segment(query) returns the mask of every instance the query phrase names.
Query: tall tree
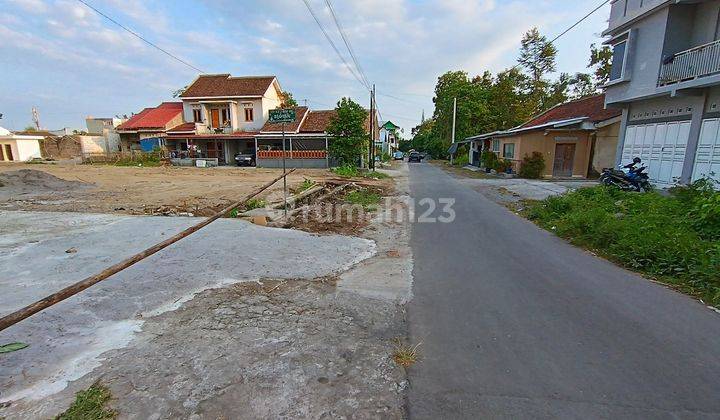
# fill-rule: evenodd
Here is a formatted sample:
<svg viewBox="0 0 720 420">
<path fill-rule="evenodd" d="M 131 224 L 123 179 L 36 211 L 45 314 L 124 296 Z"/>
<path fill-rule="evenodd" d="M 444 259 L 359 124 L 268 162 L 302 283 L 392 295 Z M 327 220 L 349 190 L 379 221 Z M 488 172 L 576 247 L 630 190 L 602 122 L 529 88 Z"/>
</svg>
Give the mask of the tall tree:
<svg viewBox="0 0 720 420">
<path fill-rule="evenodd" d="M 573 99 L 578 99 L 594 95 L 598 92 L 598 87 L 589 73 L 577 73 L 569 80 L 570 92 L 570 97 Z"/>
<path fill-rule="evenodd" d="M 365 122 L 369 113 L 363 107 L 349 98 L 344 97 L 337 104 L 336 109 L 336 115 L 330 122 L 327 129 L 327 133 L 333 136 L 333 140 L 330 144 L 330 154 L 334 157 L 338 159 L 341 165 L 356 165 L 368 149 L 369 141 L 369 137 L 365 127 Z"/>
<path fill-rule="evenodd" d="M 603 46 L 599 48 L 593 43 L 590 48 L 590 54 L 589 67 L 594 69 L 595 83 L 599 86 L 606 84 L 609 80 L 611 68 L 612 50 L 607 46 Z"/>
<path fill-rule="evenodd" d="M 557 50 L 537 28 L 533 28 L 525 33 L 521 41 L 521 48 L 518 62 L 527 72 L 530 78 L 527 88 L 529 92 L 529 100 L 533 109 L 533 113 L 537 113 L 550 107 L 550 103 L 554 101 L 551 97 L 555 97 L 557 93 L 555 90 L 559 85 L 554 86 L 547 80 L 546 76 L 556 70 L 556 60 Z"/>
</svg>

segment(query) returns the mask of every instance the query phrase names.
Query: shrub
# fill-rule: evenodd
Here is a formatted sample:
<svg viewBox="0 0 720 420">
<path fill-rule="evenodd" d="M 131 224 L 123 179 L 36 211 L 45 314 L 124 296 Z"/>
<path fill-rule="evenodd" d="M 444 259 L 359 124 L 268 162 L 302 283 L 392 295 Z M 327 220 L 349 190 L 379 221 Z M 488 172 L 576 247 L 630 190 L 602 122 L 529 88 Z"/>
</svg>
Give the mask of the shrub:
<svg viewBox="0 0 720 420">
<path fill-rule="evenodd" d="M 454 159 L 454 164 L 458 166 L 465 166 L 469 164 L 469 157 L 468 153 L 464 153 L 457 155 Z"/>
<path fill-rule="evenodd" d="M 245 210 L 248 211 L 255 209 L 262 208 L 266 206 L 266 200 L 254 198 L 249 200 L 245 203 Z"/>
<path fill-rule="evenodd" d="M 493 152 L 489 151 L 486 151 L 482 153 L 481 158 L 482 165 L 486 168 L 493 169 L 497 170 L 498 166 L 498 159 L 497 155 Z"/>
<path fill-rule="evenodd" d="M 377 179 L 375 180 L 383 179 L 387 179 L 391 177 L 385 173 L 374 171 L 370 171 L 363 174 L 363 177 L 371 179 Z"/>
<path fill-rule="evenodd" d="M 706 197 L 711 203 L 720 193 L 692 186 L 674 190 L 670 197 L 656 193 L 639 194 L 600 186 L 580 189 L 562 196 L 552 197 L 543 201 L 527 203 L 526 215 L 541 226 L 552 231 L 578 245 L 594 250 L 600 254 L 639 272 L 645 273 L 715 304 L 720 304 L 720 245 L 712 220 L 715 213 L 689 210 L 699 208 L 708 209 Z"/>
<path fill-rule="evenodd" d="M 545 162 L 542 153 L 534 151 L 531 156 L 525 155 L 520 165 L 519 176 L 523 178 L 537 179 L 541 178 L 543 171 L 545 167 Z"/>
<path fill-rule="evenodd" d="M 357 177 L 359 174 L 357 167 L 353 165 L 344 165 L 339 167 L 333 168 L 332 171 L 337 175 L 341 177 L 348 178 Z"/>
<path fill-rule="evenodd" d="M 316 182 L 310 179 L 306 178 L 305 177 L 302 183 L 299 187 L 298 186 L 297 192 L 302 192 L 307 190 L 317 185 Z"/>
<path fill-rule="evenodd" d="M 380 203 L 381 199 L 380 195 L 370 190 L 365 189 L 353 191 L 346 195 L 346 199 L 349 203 L 361 205 L 366 211 L 371 211 L 376 209 L 376 205 Z"/>
</svg>

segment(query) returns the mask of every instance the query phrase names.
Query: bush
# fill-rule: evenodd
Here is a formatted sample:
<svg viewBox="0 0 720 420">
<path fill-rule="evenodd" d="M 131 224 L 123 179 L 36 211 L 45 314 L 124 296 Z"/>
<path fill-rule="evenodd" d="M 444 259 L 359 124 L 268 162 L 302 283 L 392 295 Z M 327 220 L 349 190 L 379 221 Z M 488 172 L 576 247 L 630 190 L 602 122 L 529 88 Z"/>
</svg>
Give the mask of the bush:
<svg viewBox="0 0 720 420">
<path fill-rule="evenodd" d="M 160 152 L 139 152 L 121 156 L 114 164 L 116 166 L 137 166 L 156 167 L 161 165 L 161 156 Z"/>
<path fill-rule="evenodd" d="M 536 179 L 540 179 L 545 168 L 545 162 L 542 153 L 534 151 L 531 156 L 525 155 L 520 165 L 519 176 L 523 178 Z"/>
<path fill-rule="evenodd" d="M 261 199 L 254 198 L 247 201 L 244 206 L 245 210 L 248 211 L 256 209 L 265 207 L 267 204 L 265 200 Z"/>
<path fill-rule="evenodd" d="M 347 194 L 346 199 L 349 203 L 361 205 L 366 211 L 373 211 L 376 209 L 376 205 L 381 202 L 381 196 L 373 191 L 367 190 L 357 190 L 351 192 Z"/>
<path fill-rule="evenodd" d="M 639 194 L 601 186 L 581 189 L 567 194 L 528 204 L 526 215 L 541 226 L 552 231 L 578 245 L 591 249 L 604 256 L 637 271 L 647 274 L 716 305 L 720 304 L 720 249 L 713 210 L 706 213 L 698 209 L 712 209 L 712 203 L 720 193 L 706 190 L 698 185 L 674 190 L 672 196 L 664 196 L 658 193 Z"/>
<path fill-rule="evenodd" d="M 359 176 L 359 172 L 357 167 L 353 165 L 344 165 L 339 167 L 333 168 L 332 171 L 338 176 L 346 178 L 350 178 Z"/>
<path fill-rule="evenodd" d="M 498 159 L 497 155 L 493 152 L 489 151 L 484 151 L 481 156 L 481 160 L 482 164 L 485 168 L 497 170 L 498 166 Z"/>
<path fill-rule="evenodd" d="M 458 166 L 465 166 L 469 164 L 469 157 L 468 153 L 464 153 L 457 155 L 454 159 L 454 164 Z"/>
</svg>

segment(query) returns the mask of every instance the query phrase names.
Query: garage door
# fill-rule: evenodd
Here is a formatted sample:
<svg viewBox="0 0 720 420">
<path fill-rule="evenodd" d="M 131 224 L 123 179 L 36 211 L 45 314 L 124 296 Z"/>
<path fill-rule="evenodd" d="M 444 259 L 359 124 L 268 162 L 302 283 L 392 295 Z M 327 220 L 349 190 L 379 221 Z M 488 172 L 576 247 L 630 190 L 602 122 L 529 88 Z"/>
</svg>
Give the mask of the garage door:
<svg viewBox="0 0 720 420">
<path fill-rule="evenodd" d="M 623 165 L 631 162 L 634 157 L 640 157 L 647 166 L 651 182 L 660 187 L 664 187 L 672 185 L 681 177 L 690 129 L 690 121 L 663 123 L 629 126 L 626 131 L 625 141 L 623 146 L 622 161 Z"/>
<path fill-rule="evenodd" d="M 692 181 L 705 177 L 711 177 L 716 179 L 720 179 L 720 137 L 719 133 L 720 125 L 720 119 L 715 118 L 713 119 L 707 119 L 703 120 L 699 141 L 694 164 Z"/>
</svg>

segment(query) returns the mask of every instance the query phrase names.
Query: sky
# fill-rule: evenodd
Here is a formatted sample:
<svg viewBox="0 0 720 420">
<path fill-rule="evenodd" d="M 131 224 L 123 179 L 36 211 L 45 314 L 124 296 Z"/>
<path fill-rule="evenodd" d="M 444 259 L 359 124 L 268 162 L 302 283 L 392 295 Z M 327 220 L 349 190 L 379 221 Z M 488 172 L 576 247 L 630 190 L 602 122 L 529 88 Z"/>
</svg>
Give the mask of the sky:
<svg viewBox="0 0 720 420">
<path fill-rule="evenodd" d="M 0 126 L 19 131 L 32 123 L 31 108 L 37 107 L 43 129 L 84 129 L 86 116 L 103 117 L 135 113 L 173 98 L 172 92 L 191 83 L 199 72 L 171 58 L 103 18 L 77 0 L 0 0 Z M 522 0 L 331 0 L 334 10 L 369 81 L 376 84 L 378 106 L 382 120 L 392 120 L 410 136 L 410 129 L 420 122 L 421 114 L 432 115 L 434 86 L 439 76 L 449 70 L 465 70 L 472 76 L 488 70 L 496 72 L 515 65 L 523 33 L 534 26 L 551 39 L 600 4 L 600 0 Z M 283 89 L 291 92 L 301 105 L 306 102 L 313 109 L 330 109 L 345 95 L 369 107 L 369 95 L 336 54 L 313 19 L 303 0 L 84 0 L 102 12 L 205 73 L 229 73 L 233 75 L 276 75 Z M 600 33 L 607 27 L 608 4 L 556 42 L 558 71 L 572 73 L 586 70 L 590 43 L 601 43 Z M 324 0 L 307 0 L 347 62 L 353 65 Z"/>
</svg>

